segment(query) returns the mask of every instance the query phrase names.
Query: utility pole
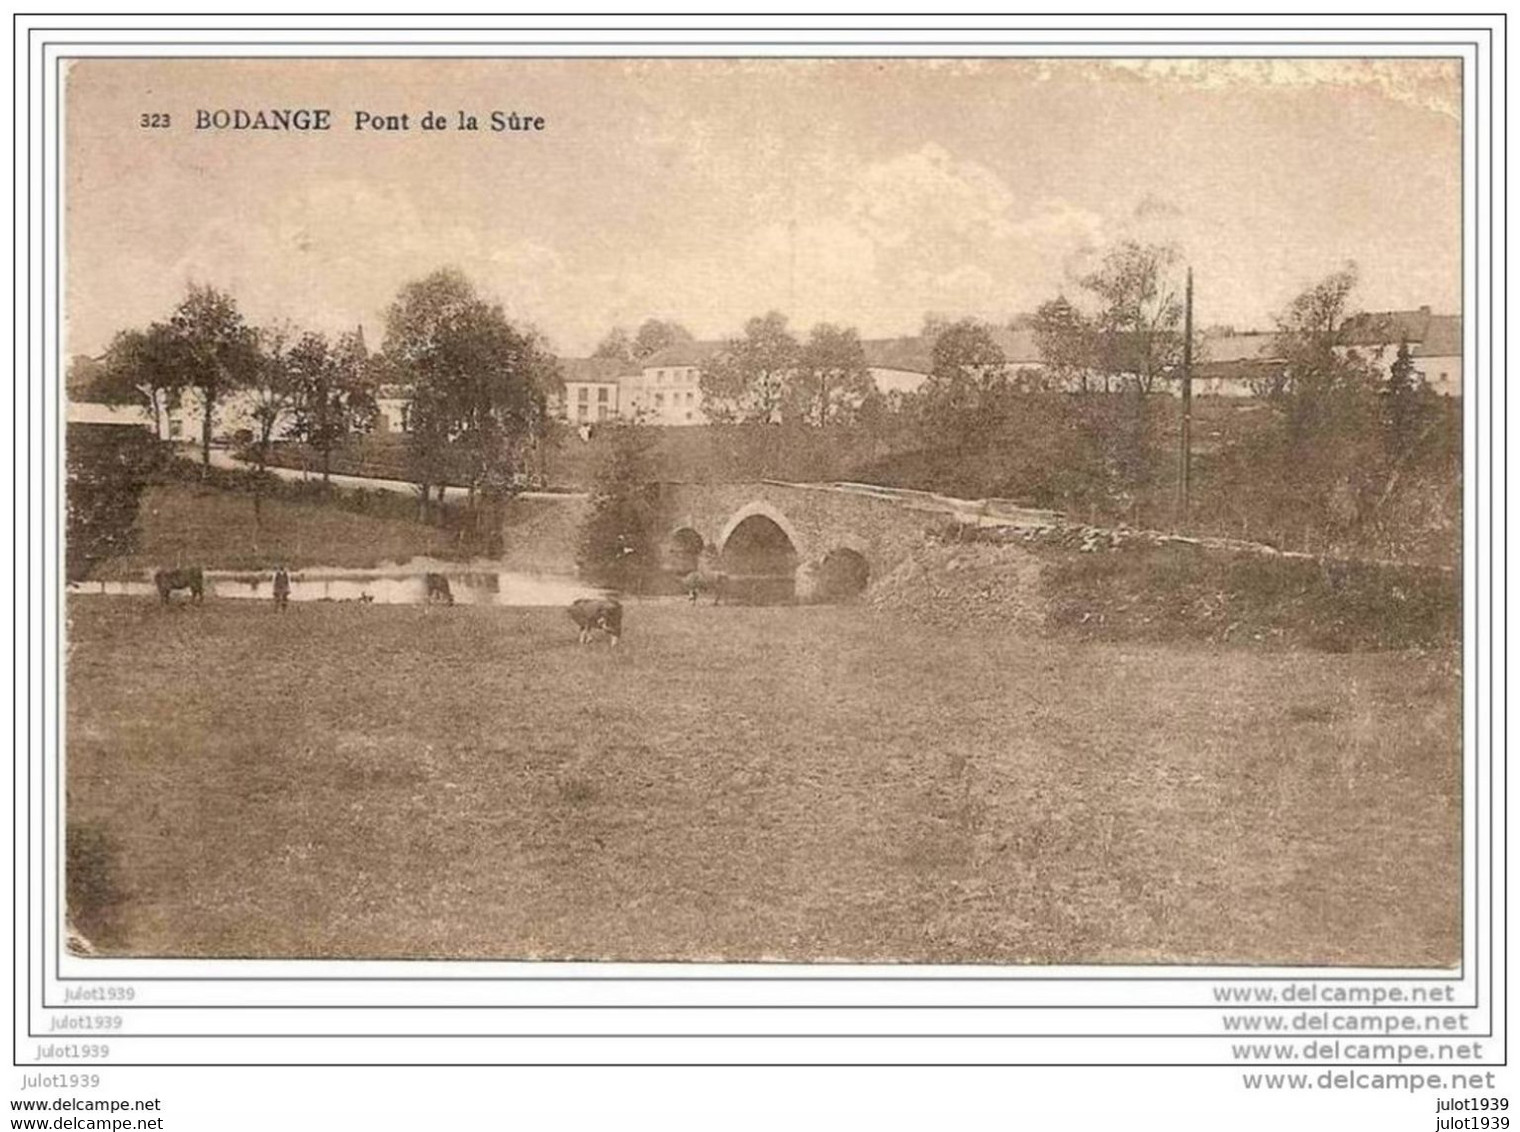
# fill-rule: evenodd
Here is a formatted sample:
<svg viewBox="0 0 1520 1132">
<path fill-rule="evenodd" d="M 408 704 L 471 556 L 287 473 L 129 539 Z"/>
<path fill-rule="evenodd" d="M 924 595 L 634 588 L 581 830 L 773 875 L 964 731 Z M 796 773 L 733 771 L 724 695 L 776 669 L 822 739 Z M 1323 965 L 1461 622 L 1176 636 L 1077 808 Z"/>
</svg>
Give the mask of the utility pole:
<svg viewBox="0 0 1520 1132">
<path fill-rule="evenodd" d="M 1192 395 L 1193 275 L 1191 267 L 1187 270 L 1182 373 L 1182 397 L 1177 513 L 1176 525 L 1181 528 L 1187 524 L 1190 508 L 1191 486 L 1190 475 Z"/>
</svg>

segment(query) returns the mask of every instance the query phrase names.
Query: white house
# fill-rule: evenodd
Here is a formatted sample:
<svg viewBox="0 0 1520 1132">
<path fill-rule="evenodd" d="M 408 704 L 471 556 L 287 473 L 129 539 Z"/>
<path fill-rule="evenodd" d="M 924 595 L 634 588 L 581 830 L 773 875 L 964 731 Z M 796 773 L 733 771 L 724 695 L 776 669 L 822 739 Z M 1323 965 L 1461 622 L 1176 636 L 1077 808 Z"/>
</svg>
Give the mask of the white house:
<svg viewBox="0 0 1520 1132">
<path fill-rule="evenodd" d="M 1433 391 L 1444 396 L 1461 397 L 1463 375 L 1462 316 L 1433 314 L 1429 305 L 1414 310 L 1367 312 L 1348 320 L 1344 327 L 1348 344 L 1361 349 L 1372 357 L 1386 377 L 1397 356 L 1400 344 L 1407 341 L 1416 371 Z"/>
<path fill-rule="evenodd" d="M 1192 392 L 1195 397 L 1252 397 L 1256 383 L 1269 377 L 1282 364 L 1275 351 L 1275 333 L 1256 331 L 1238 332 L 1228 330 L 1218 333 L 1205 332 L 1201 337 L 1201 347 L 1193 363 L 1192 378 Z M 1170 382 L 1170 391 L 1181 396 L 1180 382 Z"/>
<path fill-rule="evenodd" d="M 636 368 L 622 376 L 620 380 L 625 415 L 656 425 L 685 426 L 706 423 L 699 380 L 702 367 L 726 347 L 724 342 L 678 342 L 635 363 Z"/>
<path fill-rule="evenodd" d="M 151 430 L 153 425 L 146 407 L 138 405 L 122 405 L 70 400 L 66 404 L 66 420 L 68 424 L 106 425 L 137 427 Z"/>
<path fill-rule="evenodd" d="M 560 364 L 564 382 L 563 398 L 556 398 L 557 416 L 574 424 L 589 424 L 615 419 L 623 412 L 622 382 L 628 367 L 618 359 L 594 358 L 562 358 Z"/>
</svg>

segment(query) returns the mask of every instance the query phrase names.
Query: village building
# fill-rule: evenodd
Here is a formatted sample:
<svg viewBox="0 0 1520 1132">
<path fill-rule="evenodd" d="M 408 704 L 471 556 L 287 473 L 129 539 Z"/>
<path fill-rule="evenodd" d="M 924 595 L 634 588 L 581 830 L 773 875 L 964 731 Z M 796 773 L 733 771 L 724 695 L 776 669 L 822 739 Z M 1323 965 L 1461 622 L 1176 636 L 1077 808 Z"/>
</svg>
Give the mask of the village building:
<svg viewBox="0 0 1520 1132">
<path fill-rule="evenodd" d="M 1385 380 L 1397 356 L 1401 343 L 1407 343 L 1416 373 L 1433 392 L 1444 396 L 1461 397 L 1463 381 L 1462 319 L 1460 315 L 1433 314 L 1429 305 L 1417 309 L 1362 313 L 1347 321 L 1343 328 L 1347 347 L 1359 349 L 1374 361 Z"/>
<path fill-rule="evenodd" d="M 617 359 L 592 357 L 580 359 L 568 358 L 560 360 L 564 394 L 556 399 L 555 414 L 574 424 L 591 424 L 619 418 L 623 410 L 622 381 L 625 364 Z"/>
<path fill-rule="evenodd" d="M 707 423 L 702 409 L 700 375 L 702 367 L 725 348 L 726 343 L 713 341 L 699 342 L 694 341 L 671 345 L 635 363 L 621 379 L 626 407 L 625 415 L 651 424 L 675 426 L 685 426 Z"/>
<path fill-rule="evenodd" d="M 707 423 L 700 381 L 702 369 L 728 345 L 718 340 L 677 343 L 636 362 L 604 358 L 560 358 L 563 386 L 549 397 L 552 415 L 577 427 L 624 419 L 678 428 Z M 1418 309 L 1369 312 L 1354 316 L 1343 325 L 1344 350 L 1354 349 L 1374 362 L 1385 381 L 1402 343 L 1407 343 L 1417 376 L 1435 393 L 1456 398 L 1463 394 L 1462 316 L 1436 314 L 1427 306 Z M 1194 397 L 1250 398 L 1283 367 L 1273 332 L 1217 327 L 1202 332 L 1193 366 Z M 116 406 L 88 403 L 84 386 L 101 359 L 77 358 L 74 365 L 78 375 L 70 380 L 68 420 L 83 423 L 141 424 L 166 440 L 198 442 L 202 428 L 200 399 L 194 390 L 188 390 L 151 420 L 146 406 Z M 933 339 L 918 335 L 862 340 L 866 366 L 876 390 L 893 403 L 921 390 L 933 371 Z M 250 391 L 236 391 L 221 399 L 214 416 L 213 438 L 222 443 L 258 436 L 257 397 Z M 988 328 L 1005 359 L 1009 378 L 1041 374 L 1047 369 L 1031 328 Z M 378 388 L 373 433 L 403 433 L 409 429 L 410 389 L 390 383 Z M 289 439 L 292 421 L 286 413 L 276 425 L 273 439 Z M 1180 395 L 1176 372 L 1168 372 L 1157 388 Z"/>
<path fill-rule="evenodd" d="M 1238 332 L 1229 327 L 1206 333 L 1199 337 L 1199 356 L 1194 359 L 1192 369 L 1192 394 L 1196 397 L 1251 397 L 1262 383 L 1281 370 L 1282 364 L 1275 348 L 1276 334 L 1258 331 Z M 1170 382 L 1171 392 L 1181 395 L 1180 382 Z"/>
</svg>

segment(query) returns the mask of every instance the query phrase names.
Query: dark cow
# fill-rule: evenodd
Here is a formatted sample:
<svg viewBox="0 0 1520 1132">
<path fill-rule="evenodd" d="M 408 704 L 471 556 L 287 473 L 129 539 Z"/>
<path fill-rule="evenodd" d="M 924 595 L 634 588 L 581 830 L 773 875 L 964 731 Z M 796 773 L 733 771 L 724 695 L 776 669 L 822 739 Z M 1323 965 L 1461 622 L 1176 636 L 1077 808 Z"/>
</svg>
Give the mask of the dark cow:
<svg viewBox="0 0 1520 1132">
<path fill-rule="evenodd" d="M 573 602 L 569 608 L 569 614 L 579 628 L 579 643 L 584 644 L 591 642 L 593 632 L 599 630 L 608 634 L 613 648 L 618 644 L 622 633 L 622 606 L 617 600 L 610 598 L 583 598 Z"/>
<path fill-rule="evenodd" d="M 177 590 L 188 590 L 195 601 L 202 602 L 204 593 L 204 575 L 201 567 L 184 567 L 186 568 L 159 569 L 154 576 L 154 583 L 162 603 L 168 605 L 171 593 Z"/>
<path fill-rule="evenodd" d="M 714 604 L 721 604 L 724 597 L 727 584 L 727 575 L 723 573 L 698 570 L 685 575 L 682 579 L 682 586 L 693 604 L 703 592 L 712 594 Z"/>
<path fill-rule="evenodd" d="M 430 604 L 436 601 L 441 601 L 451 605 L 455 603 L 448 578 L 444 575 L 436 573 L 427 573 L 425 577 L 426 593 L 426 601 Z"/>
</svg>

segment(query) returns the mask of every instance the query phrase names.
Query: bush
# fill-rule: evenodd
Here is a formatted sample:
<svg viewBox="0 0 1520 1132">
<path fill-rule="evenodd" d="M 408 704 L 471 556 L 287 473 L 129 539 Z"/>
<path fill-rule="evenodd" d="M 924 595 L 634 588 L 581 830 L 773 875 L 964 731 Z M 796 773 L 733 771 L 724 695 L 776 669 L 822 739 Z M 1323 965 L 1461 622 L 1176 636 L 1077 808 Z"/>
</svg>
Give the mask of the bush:
<svg viewBox="0 0 1520 1132">
<path fill-rule="evenodd" d="M 1059 551 L 1045 569 L 1043 584 L 1049 598 L 1048 623 L 1086 636 L 1105 639 L 1256 641 L 1298 645 L 1331 652 L 1446 647 L 1461 642 L 1461 575 L 1438 569 L 1206 551 L 1186 544 L 1128 546 L 1091 553 Z"/>
<path fill-rule="evenodd" d="M 163 446 L 144 429 L 131 427 L 69 424 L 66 433 L 67 463 L 66 504 L 67 513 L 66 572 L 69 581 L 84 581 L 101 562 L 130 553 L 135 548 L 137 515 L 144 488 L 166 462 Z"/>
<path fill-rule="evenodd" d="M 623 590 L 642 590 L 660 569 L 660 549 L 656 531 L 660 505 L 658 485 L 651 481 L 650 451 L 654 441 L 649 429 L 635 424 L 618 424 L 603 430 L 609 439 L 596 473 L 590 512 L 581 532 L 577 561 L 582 574 L 600 584 Z"/>
</svg>

